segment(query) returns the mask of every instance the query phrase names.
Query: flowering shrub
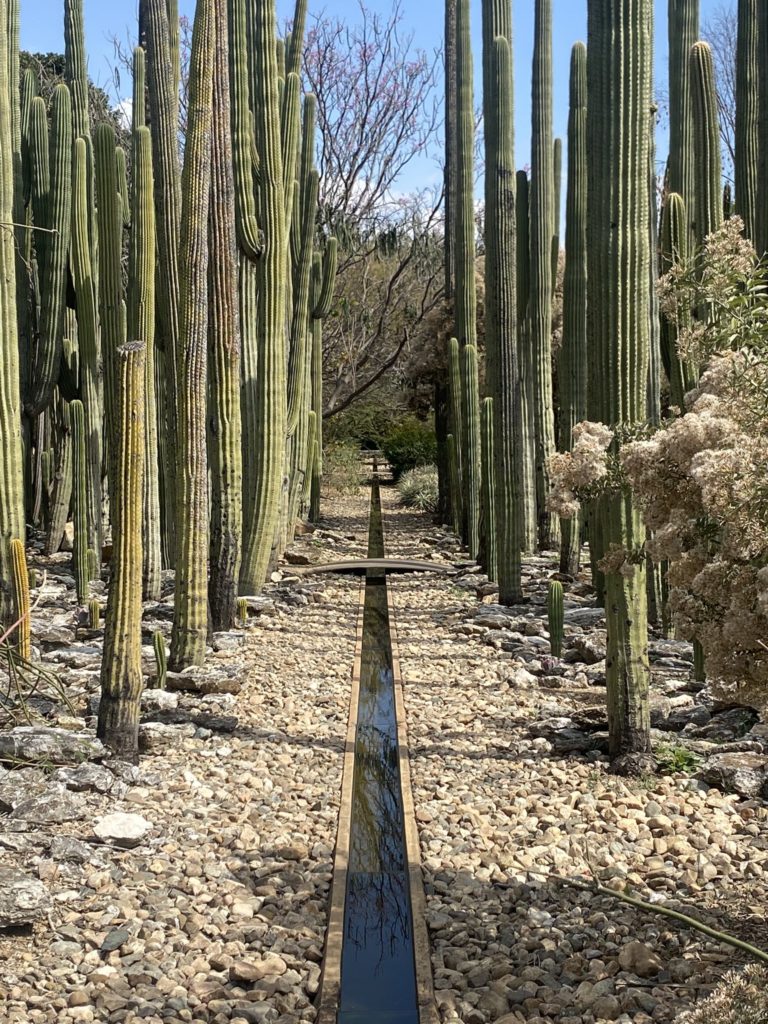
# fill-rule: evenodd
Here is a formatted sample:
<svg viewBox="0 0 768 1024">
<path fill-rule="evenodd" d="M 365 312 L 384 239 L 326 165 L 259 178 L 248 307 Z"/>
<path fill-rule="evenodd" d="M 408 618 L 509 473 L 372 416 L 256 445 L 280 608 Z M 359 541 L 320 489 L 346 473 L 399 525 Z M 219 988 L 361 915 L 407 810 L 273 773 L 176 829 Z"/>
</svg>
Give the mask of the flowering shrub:
<svg viewBox="0 0 768 1024">
<path fill-rule="evenodd" d="M 553 483 L 552 506 L 560 515 L 572 515 L 582 500 L 592 498 L 596 484 L 630 486 L 653 535 L 647 546 L 654 560 L 669 562 L 670 610 L 679 635 L 702 642 L 709 676 L 740 688 L 740 699 L 760 706 L 768 703 L 768 526 L 768 294 L 763 272 L 749 243 L 741 236 L 742 223 L 735 217 L 709 238 L 695 264 L 675 267 L 661 280 L 662 307 L 670 318 L 680 309 L 695 309 L 707 319 L 680 325 L 680 356 L 705 369 L 695 390 L 686 395 L 686 414 L 667 421 L 656 432 L 613 443 L 611 431 L 602 424 L 579 424 L 579 454 L 555 456 L 550 465 Z M 618 572 L 626 554 L 609 550 L 602 568 Z"/>
</svg>

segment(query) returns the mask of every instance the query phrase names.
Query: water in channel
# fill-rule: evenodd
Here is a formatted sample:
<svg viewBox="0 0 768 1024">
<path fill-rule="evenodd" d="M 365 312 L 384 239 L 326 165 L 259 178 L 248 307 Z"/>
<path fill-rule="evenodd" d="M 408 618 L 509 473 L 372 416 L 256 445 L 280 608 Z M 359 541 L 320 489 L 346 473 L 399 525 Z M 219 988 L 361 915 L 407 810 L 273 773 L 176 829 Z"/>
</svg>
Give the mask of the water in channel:
<svg viewBox="0 0 768 1024">
<path fill-rule="evenodd" d="M 338 1024 L 419 1024 L 412 918 L 409 893 L 400 780 L 395 702 L 385 572 L 369 569 L 366 581 L 358 720 L 356 733 L 350 849 L 344 920 Z M 384 557 L 382 522 L 378 480 L 373 479 L 368 558 Z"/>
</svg>

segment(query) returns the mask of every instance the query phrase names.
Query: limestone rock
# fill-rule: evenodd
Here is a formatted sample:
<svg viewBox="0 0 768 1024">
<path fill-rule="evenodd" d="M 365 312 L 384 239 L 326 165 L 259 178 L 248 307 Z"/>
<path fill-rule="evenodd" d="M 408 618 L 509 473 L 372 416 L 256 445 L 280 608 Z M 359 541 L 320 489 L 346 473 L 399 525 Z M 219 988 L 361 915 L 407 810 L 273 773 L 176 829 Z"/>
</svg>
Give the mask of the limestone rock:
<svg viewBox="0 0 768 1024">
<path fill-rule="evenodd" d="M 39 726 L 20 726 L 0 735 L 0 761 L 19 761 L 29 763 L 42 763 L 62 765 L 105 757 L 106 752 L 101 742 L 89 733 L 85 733 Z"/>
<path fill-rule="evenodd" d="M 151 830 L 154 825 L 141 815 L 135 814 L 116 812 L 98 819 L 94 826 L 94 832 L 99 838 L 127 848 L 138 845 Z"/>
<path fill-rule="evenodd" d="M 38 880 L 12 867 L 0 866 L 0 928 L 16 927 L 33 923 L 45 915 L 49 909 L 50 901 L 46 887 Z"/>
</svg>

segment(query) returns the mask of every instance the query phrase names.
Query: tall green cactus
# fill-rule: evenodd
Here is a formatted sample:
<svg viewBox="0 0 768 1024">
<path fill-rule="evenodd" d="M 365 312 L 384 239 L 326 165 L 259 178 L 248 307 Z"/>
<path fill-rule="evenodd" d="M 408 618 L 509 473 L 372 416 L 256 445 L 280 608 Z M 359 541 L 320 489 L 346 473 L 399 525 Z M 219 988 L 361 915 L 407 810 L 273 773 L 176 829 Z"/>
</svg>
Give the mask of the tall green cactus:
<svg viewBox="0 0 768 1024">
<path fill-rule="evenodd" d="M 449 472 L 451 476 L 451 486 L 450 490 L 452 521 L 456 533 L 460 536 L 463 522 L 463 490 L 461 484 L 461 469 L 462 403 L 461 354 L 457 338 L 451 338 L 448 342 L 449 423 L 451 442 L 453 449 L 449 454 Z"/>
<path fill-rule="evenodd" d="M 759 161 L 757 190 L 761 200 L 758 207 L 755 246 L 760 257 L 768 251 L 768 203 L 764 199 L 768 191 L 768 6 L 758 2 L 756 15 L 757 21 L 758 76 L 758 109 L 759 113 L 758 130 L 758 143 Z"/>
<path fill-rule="evenodd" d="M 571 451 L 573 427 L 587 417 L 587 139 L 587 51 L 584 43 L 576 43 L 572 49 L 570 71 L 570 108 L 568 128 L 568 175 L 566 197 L 565 267 L 563 289 L 563 339 L 559 359 L 559 387 L 560 397 L 559 448 L 563 451 Z M 561 543 L 560 572 L 574 575 L 578 572 L 581 546 L 579 518 L 561 521 Z"/>
<path fill-rule="evenodd" d="M 75 140 L 72 179 L 72 221 L 70 263 L 77 305 L 80 388 L 84 408 L 87 444 L 87 476 L 89 547 L 101 551 L 102 488 L 101 483 L 103 398 L 101 380 L 101 364 L 97 304 L 93 262 L 95 255 L 91 250 L 90 224 L 88 206 L 90 172 L 93 162 L 88 156 L 88 142 L 82 138 Z"/>
<path fill-rule="evenodd" d="M 688 237 L 686 249 L 691 252 L 694 244 L 693 225 L 696 214 L 696 197 L 694 139 L 694 120 L 693 97 L 691 86 L 689 54 L 692 46 L 699 38 L 700 0 L 668 0 L 668 29 L 669 133 L 668 190 L 680 194 L 683 199 L 688 218 Z"/>
<path fill-rule="evenodd" d="M 694 148 L 696 172 L 696 204 L 695 231 L 697 244 L 701 245 L 707 236 L 718 229 L 722 223 L 722 166 L 718 106 L 713 57 L 709 44 L 697 41 L 692 48 L 689 56 L 691 85 L 694 109 Z"/>
<path fill-rule="evenodd" d="M 241 555 L 242 519 L 242 450 L 240 396 L 240 326 L 237 289 L 237 253 L 235 229 L 235 204 L 230 113 L 229 35 L 226 0 L 215 0 L 216 38 L 216 62 L 214 71 L 211 200 L 209 214 L 210 263 L 209 273 L 210 317 L 208 328 L 209 385 L 208 389 L 209 427 L 208 440 L 211 486 L 211 526 L 210 575 L 208 594 L 213 627 L 218 630 L 231 629 L 236 619 L 237 589 Z"/>
<path fill-rule="evenodd" d="M 530 253 L 529 180 L 526 171 L 522 170 L 516 174 L 516 217 L 517 239 L 516 263 L 517 299 L 517 330 L 521 400 L 522 440 L 522 482 L 523 520 L 521 526 L 521 548 L 523 552 L 532 553 L 536 550 L 538 533 L 536 498 L 536 473 L 534 371 L 534 361 L 530 343 L 529 318 L 530 294 Z"/>
<path fill-rule="evenodd" d="M 462 407 L 462 422 L 468 439 L 466 448 L 462 453 L 462 467 L 465 502 L 464 514 L 467 526 L 467 547 L 472 558 L 478 558 L 480 542 L 481 444 L 477 347 L 467 344 L 461 349 Z"/>
<path fill-rule="evenodd" d="M 176 5 L 164 0 L 140 0 L 140 16 L 146 35 L 146 61 L 150 124 L 152 140 L 158 262 L 157 314 L 158 318 L 156 341 L 157 356 L 165 372 L 159 375 L 156 399 L 160 417 L 159 434 L 164 455 L 160 468 L 163 498 L 163 550 L 166 562 L 172 565 L 175 555 L 175 499 L 178 489 L 176 480 L 177 404 L 179 392 L 177 366 L 179 343 L 181 180 L 178 139 L 179 102 L 178 81 L 178 19 Z"/>
<path fill-rule="evenodd" d="M 83 403 L 77 400 L 70 403 L 69 410 L 72 429 L 72 498 L 74 529 L 73 562 L 77 599 L 80 605 L 85 604 L 88 598 L 90 575 L 87 554 L 89 550 L 88 537 L 88 506 L 87 473 L 88 469 L 86 427 Z"/>
<path fill-rule="evenodd" d="M 482 459 L 481 510 L 484 525 L 483 540 L 484 567 L 490 581 L 498 580 L 498 565 L 496 488 L 494 422 L 493 398 L 484 398 L 481 408 L 481 455 Z"/>
<path fill-rule="evenodd" d="M 158 472 L 157 414 L 155 384 L 155 219 L 151 137 L 148 127 L 136 124 L 133 134 L 131 235 L 129 250 L 128 299 L 128 336 L 130 340 L 141 340 L 145 346 L 144 368 L 145 372 L 144 400 L 145 420 L 145 463 L 143 505 L 143 593 L 146 600 L 159 600 L 162 580 L 161 535 Z M 144 56 L 140 49 L 135 52 Z"/>
<path fill-rule="evenodd" d="M 47 205 L 47 222 L 38 225 L 50 234 L 45 247 L 46 254 L 41 286 L 44 299 L 41 303 L 39 333 L 34 369 L 31 376 L 26 407 L 29 415 L 36 415 L 50 405 L 58 378 L 65 324 L 66 273 L 71 221 L 72 115 L 69 88 L 61 83 L 55 87 L 52 100 L 50 146 L 50 188 Z"/>
<path fill-rule="evenodd" d="M 682 412 L 684 408 L 684 396 L 696 383 L 695 369 L 679 357 L 677 345 L 679 333 L 690 325 L 691 311 L 687 306 L 679 303 L 675 318 L 671 319 L 662 314 L 661 321 L 661 336 L 662 352 L 669 381 L 671 402 Z M 667 273 L 675 266 L 684 265 L 687 259 L 688 222 L 682 197 L 674 192 L 666 196 L 662 212 L 662 222 L 660 242 L 660 268 L 662 273 Z"/>
<path fill-rule="evenodd" d="M 759 80 L 760 70 L 758 60 L 758 14 L 759 0 L 738 0 L 738 20 L 736 66 L 735 181 L 735 197 L 736 213 L 744 220 L 746 236 L 754 241 L 757 236 L 757 206 L 761 200 L 758 194 L 759 148 Z"/>
<path fill-rule="evenodd" d="M 177 670 L 204 662 L 208 622 L 207 599 L 209 536 L 206 404 L 208 309 L 208 219 L 210 202 L 213 72 L 216 35 L 213 0 L 198 0 L 195 14 L 189 72 L 188 118 L 183 170 L 179 262 L 181 272 L 179 306 L 179 347 L 176 355 L 179 389 L 177 412 L 176 478 L 178 489 L 176 505 L 176 583 L 170 665 Z"/>
<path fill-rule="evenodd" d="M 513 603 L 522 597 L 520 552 L 524 513 L 522 468 L 523 456 L 523 431 L 520 371 L 517 330 L 515 189 L 512 56 L 511 51 L 512 11 L 510 2 L 486 2 L 483 7 L 484 67 L 484 101 L 486 132 L 486 386 L 492 403 L 487 411 L 493 415 L 493 423 L 484 427 L 485 444 L 493 451 L 493 480 L 486 483 L 487 500 L 493 500 L 494 508 L 486 508 L 486 546 L 491 567 L 494 561 L 501 603 Z M 496 535 L 492 538 L 488 528 L 491 524 Z"/>
<path fill-rule="evenodd" d="M 333 237 L 328 240 L 325 253 L 322 260 L 319 253 L 315 254 L 313 267 L 312 292 L 311 342 L 312 346 L 312 408 L 315 413 L 315 439 L 316 457 L 313 462 L 313 470 L 310 501 L 310 521 L 317 523 L 320 517 L 320 495 L 323 467 L 323 321 L 331 311 L 337 267 L 338 253 L 337 240 Z"/>
<path fill-rule="evenodd" d="M 461 347 L 473 346 L 477 343 L 474 193 L 474 136 L 473 65 L 469 0 L 457 0 L 457 69 L 458 73 L 457 166 L 457 197 L 454 229 L 454 244 L 456 264 L 455 303 L 455 332 Z M 462 539 L 475 558 L 479 541 L 479 462 L 480 458 L 479 411 L 471 417 L 466 413 L 469 406 L 477 410 L 479 395 L 472 392 L 473 382 L 465 375 L 473 360 L 461 358 L 462 387 L 461 477 L 462 481 Z"/>
<path fill-rule="evenodd" d="M 114 754 L 125 760 L 136 760 L 138 756 L 138 731 L 142 682 L 141 635 L 142 601 L 142 505 L 144 462 L 144 347 L 142 342 L 132 342 L 118 348 L 113 363 L 119 376 L 115 388 L 118 410 L 118 429 L 115 435 L 116 501 L 112 509 L 113 529 L 112 575 L 105 617 L 104 647 L 101 671 L 101 698 L 98 716 L 97 735 Z"/>
<path fill-rule="evenodd" d="M 258 350 L 244 346 L 245 379 L 244 398 L 254 417 L 250 435 L 243 435 L 248 454 L 248 472 L 251 482 L 247 496 L 240 588 L 243 593 L 259 592 L 265 581 L 279 527 L 287 414 L 286 387 L 286 278 L 288 263 L 288 233 L 286 228 L 275 32 L 274 0 L 266 1 L 247 10 L 251 19 L 250 36 L 253 58 L 249 85 L 254 113 L 256 148 L 258 159 L 257 216 L 265 238 L 264 250 L 257 266 L 256 338 Z"/>
<path fill-rule="evenodd" d="M 0 368 L 0 508 L 0 621 L 7 621 L 12 613 L 9 561 L 9 542 L 13 539 L 25 540 L 25 528 L 20 396 L 19 351 L 16 280 L 15 237 L 12 231 L 0 228 Z M 0 221 L 7 225 L 13 223 L 14 213 L 13 134 L 13 103 L 9 70 L 8 17 L 7 0 L 0 0 Z"/>
<path fill-rule="evenodd" d="M 535 11 L 532 104 L 532 139 L 530 205 L 530 276 L 529 325 L 534 375 L 534 404 L 536 439 L 536 486 L 539 547 L 546 550 L 559 546 L 559 525 L 556 517 L 547 511 L 546 505 L 549 489 L 548 460 L 555 450 L 551 354 L 552 304 L 552 243 L 555 221 L 552 116 L 552 27 L 551 0 L 536 0 Z"/>
<path fill-rule="evenodd" d="M 588 153 L 590 213 L 588 299 L 601 312 L 591 321 L 593 352 L 590 359 L 590 406 L 607 425 L 628 426 L 645 422 L 649 350 L 649 210 L 648 167 L 650 131 L 653 11 L 652 0 L 631 0 L 618 6 L 590 0 L 588 10 Z M 647 767 L 650 750 L 648 687 L 649 679 L 645 561 L 641 553 L 646 531 L 627 490 L 606 496 L 599 504 L 603 539 L 607 550 L 624 550 L 625 562 L 606 573 L 606 612 L 608 635 L 606 664 L 610 752 L 622 770 L 635 771 Z M 600 147 L 591 144 L 600 137 Z"/>
</svg>

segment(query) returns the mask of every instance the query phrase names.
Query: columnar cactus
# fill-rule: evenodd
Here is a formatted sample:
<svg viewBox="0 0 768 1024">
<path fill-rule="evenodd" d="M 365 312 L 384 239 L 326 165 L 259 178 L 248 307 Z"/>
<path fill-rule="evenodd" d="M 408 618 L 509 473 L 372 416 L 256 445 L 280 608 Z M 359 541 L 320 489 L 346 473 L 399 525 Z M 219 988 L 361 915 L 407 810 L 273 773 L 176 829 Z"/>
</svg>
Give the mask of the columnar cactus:
<svg viewBox="0 0 768 1024">
<path fill-rule="evenodd" d="M 523 457 L 523 418 L 517 331 L 515 189 L 512 59 L 511 50 L 511 3 L 484 4 L 484 58 L 486 150 L 486 386 L 492 401 L 488 411 L 493 413 L 492 431 L 488 426 L 484 439 L 493 442 L 495 487 L 485 487 L 494 502 L 494 508 L 486 508 L 486 547 L 490 560 L 494 556 L 502 603 L 513 603 L 522 597 L 520 552 L 524 512 L 522 467 Z M 489 527 L 492 523 L 496 536 L 491 539 Z"/>
<path fill-rule="evenodd" d="M 17 538 L 10 541 L 10 555 L 11 577 L 13 592 L 14 618 L 17 623 L 14 639 L 16 650 L 20 658 L 29 661 L 31 654 L 31 609 L 29 580 L 24 543 Z"/>
<path fill-rule="evenodd" d="M 530 274 L 529 325 L 534 377 L 534 404 L 536 439 L 536 491 L 539 547 L 546 550 L 559 545 L 559 527 L 557 518 L 548 512 L 546 504 L 549 491 L 548 460 L 555 450 L 551 354 L 552 304 L 552 241 L 554 230 L 554 188 L 552 114 L 552 33 L 551 0 L 535 0 L 535 15 L 532 104 L 532 140 L 530 202 Z"/>
<path fill-rule="evenodd" d="M 480 542 L 481 445 L 477 351 L 476 346 L 467 344 L 461 349 L 462 391 L 462 422 L 468 440 L 466 447 L 462 454 L 462 470 L 465 501 L 464 514 L 467 526 L 466 543 L 472 558 L 477 558 Z"/>
<path fill-rule="evenodd" d="M 570 72 L 570 110 L 568 128 L 568 175 L 566 195 L 565 267 L 563 289 L 563 335 L 558 374 L 560 399 L 559 448 L 563 451 L 571 451 L 573 427 L 587 417 L 587 121 L 587 52 L 584 43 L 576 43 L 572 49 Z M 561 546 L 560 571 L 573 575 L 578 572 L 580 556 L 580 521 L 576 518 L 561 521 Z"/>
<path fill-rule="evenodd" d="M 121 759 L 136 760 L 138 756 L 138 731 L 142 682 L 141 635 L 142 601 L 142 507 L 144 460 L 144 345 L 136 340 L 120 347 L 115 354 L 114 362 L 118 375 L 118 383 L 115 389 L 118 409 L 118 429 L 115 435 L 115 502 L 112 510 L 113 530 L 112 576 L 105 617 L 104 647 L 101 674 L 101 697 L 96 735 Z"/>
<path fill-rule="evenodd" d="M 481 407 L 481 451 L 482 459 L 481 512 L 483 523 L 483 565 L 490 581 L 498 579 L 498 569 L 496 507 L 496 478 L 494 460 L 494 433 L 493 398 L 485 398 Z"/>
<path fill-rule="evenodd" d="M 87 444 L 84 408 L 81 401 L 77 400 L 70 403 L 69 409 L 72 429 L 72 498 L 74 529 L 73 562 L 77 599 L 80 606 L 86 603 L 88 597 L 90 577 L 87 554 L 89 549 L 88 536 L 88 527 L 87 454 Z"/>
<path fill-rule="evenodd" d="M 757 21 L 758 75 L 759 94 L 758 99 L 759 120 L 758 127 L 759 172 L 757 190 L 761 200 L 758 206 L 755 246 L 759 256 L 768 251 L 768 202 L 764 201 L 768 190 L 768 5 L 758 2 L 756 14 Z"/>
<path fill-rule="evenodd" d="M 26 404 L 28 414 L 36 415 L 51 404 L 59 373 L 65 324 L 65 310 L 66 276 L 71 220 L 72 114 L 69 90 L 65 84 L 55 86 L 52 100 L 50 146 L 50 188 L 47 205 L 47 221 L 39 226 L 50 233 L 45 248 L 46 255 L 41 284 L 42 294 L 46 299 L 41 303 L 39 333 L 35 362 L 29 385 L 29 393 Z"/>
<path fill-rule="evenodd" d="M 101 550 L 102 491 L 101 485 L 103 400 L 100 343 L 94 268 L 95 256 L 91 249 L 90 223 L 88 206 L 91 160 L 88 155 L 89 142 L 80 137 L 74 144 L 72 183 L 72 224 L 70 254 L 70 264 L 77 305 L 77 323 L 79 362 L 80 392 L 84 408 L 87 446 L 87 479 L 89 546 L 95 550 Z"/>
<path fill-rule="evenodd" d="M 323 466 L 323 322 L 330 312 L 333 298 L 338 256 L 337 240 L 332 237 L 328 241 L 322 261 L 319 253 L 315 254 L 313 267 L 311 328 L 312 360 L 311 404 L 316 417 L 315 426 L 315 435 L 316 457 L 313 463 L 313 472 L 310 502 L 310 520 L 318 523 L 320 516 L 320 494 Z"/>
<path fill-rule="evenodd" d="M 678 302 L 676 317 L 671 320 L 662 313 L 661 322 L 661 337 L 662 355 L 670 385 L 671 403 L 682 412 L 684 408 L 684 395 L 695 386 L 696 378 L 695 369 L 681 359 L 678 353 L 677 341 L 680 330 L 690 326 L 691 310 Z M 667 195 L 663 206 L 660 245 L 660 268 L 662 273 L 668 273 L 674 266 L 684 265 L 687 259 L 688 222 L 682 197 L 674 192 Z"/>
<path fill-rule="evenodd" d="M 14 232 L 2 229 L 0 233 L 0 379 L 0 621 L 7 621 L 12 613 L 9 562 L 9 542 L 13 539 L 25 540 L 25 529 L 21 424 L 15 248 Z M 8 14 L 7 0 L 0 0 L 0 221 L 6 225 L 14 222 L 13 128 L 11 86 L 9 79 Z"/>
<path fill-rule="evenodd" d="M 526 172 L 522 170 L 516 174 L 516 211 L 517 245 L 516 259 L 517 301 L 517 331 L 521 393 L 522 449 L 522 481 L 523 515 L 520 544 L 523 552 L 532 553 L 536 550 L 538 531 L 536 500 L 535 396 L 533 354 L 531 349 L 529 326 L 530 282 L 529 180 Z"/>
<path fill-rule="evenodd" d="M 165 639 L 162 631 L 155 631 L 153 635 L 153 646 L 155 657 L 156 674 L 155 677 L 155 688 L 165 690 L 167 686 L 167 659 Z"/>
<path fill-rule="evenodd" d="M 140 16 L 146 36 L 146 56 L 150 125 L 152 137 L 158 264 L 162 269 L 162 278 L 157 293 L 158 328 L 156 341 L 164 371 L 157 379 L 162 383 L 155 396 L 161 417 L 160 434 L 164 456 L 161 466 L 163 501 L 163 549 L 166 563 L 173 564 L 175 548 L 176 447 L 178 386 L 176 364 L 179 341 L 181 182 L 178 139 L 179 104 L 178 77 L 179 66 L 177 5 L 166 0 L 140 0 Z"/>
<path fill-rule="evenodd" d="M 90 600 L 88 604 L 89 626 L 90 630 L 98 630 L 101 622 L 101 608 L 99 599 L 95 598 Z"/>
<path fill-rule="evenodd" d="M 736 213 L 744 220 L 746 236 L 754 241 L 757 236 L 758 178 L 760 156 L 759 151 L 759 83 L 760 70 L 758 60 L 758 14 L 759 0 L 738 0 L 738 21 L 736 67 L 735 198 Z"/>
<path fill-rule="evenodd" d="M 237 251 L 235 229 L 235 203 L 230 115 L 228 21 L 226 0 L 215 0 L 216 36 L 216 61 L 214 71 L 211 200 L 209 215 L 209 288 L 210 316 L 208 333 L 209 389 L 209 422 L 208 445 L 211 486 L 211 541 L 208 595 L 213 628 L 219 630 L 230 629 L 235 622 L 242 533 L 242 447 L 240 401 L 240 324 L 237 289 Z"/>
<path fill-rule="evenodd" d="M 670 191 L 680 194 L 683 199 L 688 217 L 688 236 L 686 249 L 691 251 L 694 243 L 693 226 L 696 208 L 693 95 L 691 89 L 689 54 L 692 46 L 699 38 L 699 16 L 700 0 L 668 0 L 668 30 L 669 132 L 668 186 Z"/>
<path fill-rule="evenodd" d="M 461 481 L 462 395 L 461 362 L 460 348 L 457 338 L 450 338 L 448 344 L 449 423 L 452 451 L 449 444 L 449 457 L 453 462 L 449 463 L 451 507 L 452 521 L 455 532 L 460 536 L 463 519 L 463 492 Z"/>
<path fill-rule="evenodd" d="M 722 223 L 722 166 L 718 106 L 713 57 L 709 45 L 704 42 L 696 42 L 689 54 L 691 87 L 694 107 L 694 145 L 696 180 L 696 200 L 695 231 L 697 244 L 701 245 L 707 236 L 718 229 Z"/>
<path fill-rule="evenodd" d="M 176 478 L 178 493 L 176 505 L 176 583 L 170 664 L 176 670 L 203 663 L 205 653 L 208 623 L 207 593 L 208 575 L 209 529 L 206 406 L 208 311 L 208 220 L 210 199 L 213 74 L 216 28 L 212 0 L 197 0 L 189 70 L 188 118 L 182 179 L 182 203 L 179 258 L 180 278 L 178 350 L 176 354 L 179 388 L 177 411 Z"/>
<path fill-rule="evenodd" d="M 286 389 L 286 278 L 288 263 L 288 233 L 286 228 L 275 32 L 274 0 L 265 0 L 261 4 L 249 6 L 251 44 L 253 57 L 250 83 L 259 171 L 257 193 L 257 218 L 264 232 L 264 251 L 257 265 L 256 337 L 258 352 L 244 345 L 244 396 L 253 416 L 251 433 L 243 436 L 249 454 L 248 469 L 252 483 L 247 492 L 240 588 L 246 594 L 258 592 L 265 582 L 279 526 L 283 475 L 287 412 Z"/>
<path fill-rule="evenodd" d="M 648 164 L 649 160 L 653 13 L 652 0 L 630 0 L 620 6 L 589 0 L 588 78 L 589 200 L 590 213 L 588 294 L 593 351 L 590 361 L 590 407 L 608 425 L 627 426 L 645 422 L 650 317 L 649 300 Z M 610 751 L 626 771 L 646 767 L 650 748 L 648 688 L 647 601 L 644 556 L 645 529 L 628 493 L 622 490 L 599 501 L 603 539 L 606 550 L 623 553 L 623 563 L 606 574 L 606 610 L 608 637 L 606 664 Z"/>
<path fill-rule="evenodd" d="M 550 647 L 553 657 L 560 658 L 562 654 L 564 623 L 564 597 L 562 583 L 556 580 L 549 580 L 547 601 L 548 621 L 548 628 L 550 639 Z"/>
<path fill-rule="evenodd" d="M 162 576 L 160 513 L 158 473 L 157 413 L 155 383 L 155 219 L 151 140 L 149 128 L 136 124 L 133 135 L 132 186 L 132 227 L 129 250 L 128 297 L 128 338 L 145 343 L 145 432 L 145 463 L 143 509 L 144 526 L 143 543 L 143 593 L 146 600 L 159 600 Z"/>
<path fill-rule="evenodd" d="M 457 165 L 457 197 L 454 229 L 455 269 L 455 332 L 461 347 L 477 345 L 476 308 L 474 189 L 474 132 L 473 65 L 469 0 L 457 0 L 457 70 L 458 74 Z M 462 429 L 461 434 L 462 492 L 462 539 L 475 557 L 479 540 L 479 411 L 470 419 L 466 413 L 469 404 L 477 410 L 479 395 L 470 393 L 473 383 L 465 376 L 472 360 L 462 358 Z"/>
</svg>

